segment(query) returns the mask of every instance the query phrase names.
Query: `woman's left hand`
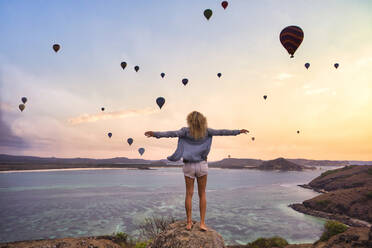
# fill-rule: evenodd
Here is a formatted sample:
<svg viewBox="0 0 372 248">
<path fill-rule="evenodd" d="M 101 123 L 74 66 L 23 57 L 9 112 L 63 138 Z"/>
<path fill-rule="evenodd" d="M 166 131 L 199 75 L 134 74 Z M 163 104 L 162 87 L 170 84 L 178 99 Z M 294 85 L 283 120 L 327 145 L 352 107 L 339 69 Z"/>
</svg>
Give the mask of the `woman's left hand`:
<svg viewBox="0 0 372 248">
<path fill-rule="evenodd" d="M 154 135 L 153 131 L 148 131 L 144 133 L 146 137 L 147 135 L 148 139 L 150 137 L 154 137 Z"/>
<path fill-rule="evenodd" d="M 249 133 L 249 131 L 245 129 L 240 130 L 240 133 L 245 133 L 245 134 Z"/>
</svg>

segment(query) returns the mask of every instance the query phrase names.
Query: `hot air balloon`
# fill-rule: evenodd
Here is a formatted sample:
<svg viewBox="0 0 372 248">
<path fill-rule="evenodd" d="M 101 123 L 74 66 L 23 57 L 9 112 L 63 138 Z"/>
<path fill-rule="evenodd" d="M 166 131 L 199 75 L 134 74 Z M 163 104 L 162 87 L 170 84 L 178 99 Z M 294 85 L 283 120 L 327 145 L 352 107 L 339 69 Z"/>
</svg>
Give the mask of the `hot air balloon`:
<svg viewBox="0 0 372 248">
<path fill-rule="evenodd" d="M 161 109 L 165 102 L 165 99 L 162 97 L 158 97 L 156 100 L 156 102 L 160 109 Z"/>
<path fill-rule="evenodd" d="M 255 139 L 255 137 L 250 138 L 252 139 L 253 142 Z"/>
<path fill-rule="evenodd" d="M 182 79 L 182 83 L 186 86 L 187 82 L 188 84 L 188 80 L 189 79 L 186 78 Z"/>
<path fill-rule="evenodd" d="M 104 111 L 106 109 L 103 107 L 102 106 L 101 111 Z"/>
<path fill-rule="evenodd" d="M 108 134 L 109 139 L 110 138 L 112 137 L 112 133 L 110 131 Z"/>
<path fill-rule="evenodd" d="M 20 104 L 19 107 L 19 108 L 21 111 L 21 112 L 25 109 L 25 105 L 24 104 Z"/>
<path fill-rule="evenodd" d="M 280 36 L 280 41 L 281 43 L 291 56 L 292 59 L 295 52 L 302 42 L 304 37 L 304 34 L 301 28 L 297 26 L 288 26 L 281 31 Z"/>
<path fill-rule="evenodd" d="M 57 53 L 59 51 L 60 47 L 60 45 L 58 44 L 54 44 L 53 46 L 53 50 Z"/>
<path fill-rule="evenodd" d="M 130 146 L 133 142 L 133 139 L 132 138 L 128 138 L 127 141 Z"/>
<path fill-rule="evenodd" d="M 204 15 L 207 20 L 209 20 L 213 13 L 211 9 L 207 9 L 204 11 Z"/>
<path fill-rule="evenodd" d="M 231 158 L 231 155 L 228 155 L 228 158 Z"/>
<path fill-rule="evenodd" d="M 335 63 L 334 66 L 336 69 L 340 66 L 339 65 L 338 63 Z"/>
<path fill-rule="evenodd" d="M 121 66 L 123 70 L 126 68 L 127 64 L 126 62 L 121 62 Z"/>
<path fill-rule="evenodd" d="M 227 1 L 223 1 L 221 4 L 224 9 L 226 9 L 228 5 L 228 2 Z"/>
<path fill-rule="evenodd" d="M 305 63 L 306 70 L 307 69 L 310 67 L 310 63 Z"/>
<path fill-rule="evenodd" d="M 221 73 L 217 73 L 217 75 L 219 78 L 223 75 Z"/>
<path fill-rule="evenodd" d="M 301 131 L 297 130 L 297 134 L 301 133 L 299 132 Z"/>
<path fill-rule="evenodd" d="M 265 95 L 262 97 L 266 100 L 267 99 L 267 95 Z"/>
<path fill-rule="evenodd" d="M 134 69 L 137 73 L 139 70 L 139 66 L 135 66 Z"/>
<path fill-rule="evenodd" d="M 27 102 L 27 98 L 26 97 L 22 97 L 21 100 L 24 104 Z"/>
<path fill-rule="evenodd" d="M 145 151 L 145 149 L 143 148 L 139 148 L 138 151 L 140 153 L 141 157 Z"/>
<path fill-rule="evenodd" d="M 163 79 L 165 75 L 165 74 L 166 73 L 162 73 L 160 74 Z"/>
</svg>

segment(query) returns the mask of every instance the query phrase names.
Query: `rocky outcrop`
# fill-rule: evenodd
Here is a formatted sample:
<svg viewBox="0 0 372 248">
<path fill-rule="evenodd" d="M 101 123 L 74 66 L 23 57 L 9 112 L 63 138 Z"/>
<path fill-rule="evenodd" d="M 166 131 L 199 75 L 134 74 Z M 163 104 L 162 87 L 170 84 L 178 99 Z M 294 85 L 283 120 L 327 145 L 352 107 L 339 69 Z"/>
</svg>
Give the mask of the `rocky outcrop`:
<svg viewBox="0 0 372 248">
<path fill-rule="evenodd" d="M 337 220 L 351 226 L 371 226 L 372 220 L 372 166 L 366 165 L 367 166 L 358 165 L 354 166 L 349 166 L 334 170 L 330 170 L 323 173 L 318 177 L 313 180 L 307 185 L 300 185 L 303 187 L 313 189 L 318 192 L 322 192 L 324 193 L 311 199 L 305 201 L 301 204 L 292 204 L 289 206 L 300 212 L 315 216 Z"/>
<path fill-rule="evenodd" d="M 372 186 L 372 166 L 352 165 L 354 166 L 347 166 L 339 169 L 333 170 L 329 170 L 323 173 L 318 177 L 313 180 L 308 184 L 311 188 L 316 189 L 320 189 L 328 191 L 332 191 L 340 189 L 346 189 L 351 188 Z"/>
<path fill-rule="evenodd" d="M 200 228 L 199 223 L 193 222 L 192 230 L 186 230 L 186 221 L 178 221 L 169 225 L 166 230 L 159 234 L 147 248 L 225 248 L 224 241 L 221 235 L 214 230 L 208 227 L 208 231 L 202 231 Z"/>
</svg>

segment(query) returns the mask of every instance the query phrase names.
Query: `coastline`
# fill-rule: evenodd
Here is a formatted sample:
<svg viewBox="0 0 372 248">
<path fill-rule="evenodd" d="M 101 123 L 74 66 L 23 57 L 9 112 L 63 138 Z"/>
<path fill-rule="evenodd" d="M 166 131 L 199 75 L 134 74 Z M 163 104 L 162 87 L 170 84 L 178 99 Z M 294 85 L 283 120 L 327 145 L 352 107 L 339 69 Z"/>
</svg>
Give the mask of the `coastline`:
<svg viewBox="0 0 372 248">
<path fill-rule="evenodd" d="M 12 170 L 0 171 L 0 175 L 2 173 L 8 173 L 27 172 L 48 172 L 67 171 L 73 171 L 90 170 L 102 170 L 117 169 L 136 170 L 139 168 L 122 168 L 114 167 L 110 168 L 110 167 L 105 168 L 99 167 L 90 167 L 86 168 L 82 167 L 83 168 L 70 168 L 52 169 L 39 169 L 21 170 Z"/>
</svg>

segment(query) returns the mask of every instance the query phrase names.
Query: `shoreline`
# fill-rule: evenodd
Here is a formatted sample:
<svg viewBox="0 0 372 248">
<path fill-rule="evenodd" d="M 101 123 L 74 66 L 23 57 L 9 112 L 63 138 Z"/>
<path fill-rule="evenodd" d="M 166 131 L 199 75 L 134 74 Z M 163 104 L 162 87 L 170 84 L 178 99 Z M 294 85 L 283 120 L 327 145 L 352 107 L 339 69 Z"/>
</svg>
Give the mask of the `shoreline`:
<svg viewBox="0 0 372 248">
<path fill-rule="evenodd" d="M 21 170 L 12 170 L 0 171 L 0 175 L 2 173 L 6 174 L 7 173 L 28 172 L 47 172 L 66 171 L 73 171 L 90 170 L 102 170 L 117 169 L 136 170 L 139 168 L 128 168 L 122 167 L 124 168 L 112 167 L 113 168 L 109 167 L 105 168 L 101 167 L 91 167 L 85 168 L 87 167 L 83 167 L 81 168 L 69 168 L 51 169 L 39 169 Z"/>
</svg>

